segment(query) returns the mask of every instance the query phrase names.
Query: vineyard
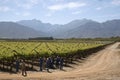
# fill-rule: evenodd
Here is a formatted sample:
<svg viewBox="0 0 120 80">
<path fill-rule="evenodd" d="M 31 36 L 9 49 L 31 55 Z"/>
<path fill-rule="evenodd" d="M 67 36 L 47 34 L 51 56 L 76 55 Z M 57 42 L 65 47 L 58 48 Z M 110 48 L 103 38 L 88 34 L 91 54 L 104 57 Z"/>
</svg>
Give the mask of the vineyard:
<svg viewBox="0 0 120 80">
<path fill-rule="evenodd" d="M 55 58 L 53 57 L 59 56 L 64 58 L 64 61 L 65 65 L 66 65 L 76 59 L 80 59 L 84 58 L 97 51 L 103 48 L 103 46 L 104 46 L 111 43 L 112 42 L 104 41 L 0 41 L 0 70 L 10 72 L 15 72 L 16 62 L 16 60 L 21 59 L 25 59 L 26 65 L 27 63 L 27 70 L 36 70 L 35 66 L 39 67 L 39 58 L 42 57 L 46 57 L 44 58 L 50 57 Z"/>
</svg>

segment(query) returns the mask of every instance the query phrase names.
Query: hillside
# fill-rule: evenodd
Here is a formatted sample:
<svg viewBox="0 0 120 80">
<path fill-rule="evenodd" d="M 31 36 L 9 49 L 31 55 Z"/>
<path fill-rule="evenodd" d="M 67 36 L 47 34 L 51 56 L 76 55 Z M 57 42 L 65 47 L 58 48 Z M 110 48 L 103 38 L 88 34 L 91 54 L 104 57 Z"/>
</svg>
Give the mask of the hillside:
<svg viewBox="0 0 120 80">
<path fill-rule="evenodd" d="M 44 33 L 39 31 L 39 32 L 31 28 L 24 26 L 18 24 L 13 22 L 0 22 L 0 38 L 27 38 L 31 37 L 44 36 Z"/>
<path fill-rule="evenodd" d="M 15 38 L 20 38 L 37 37 L 51 37 L 51 36 L 55 38 L 90 38 L 103 37 L 107 37 L 120 36 L 120 20 L 111 20 L 104 22 L 100 23 L 92 20 L 85 19 L 79 20 L 75 20 L 63 25 L 57 24 L 54 25 L 49 23 L 44 23 L 39 20 L 34 19 L 32 20 L 24 20 L 16 22 L 0 22 L 0 37 Z"/>
<path fill-rule="evenodd" d="M 72 37 L 79 38 L 89 38 L 102 37 L 106 37 L 119 36 L 120 34 L 120 20 L 112 20 L 101 23 L 91 20 L 85 19 L 81 19 L 83 20 L 75 20 L 63 25 L 58 25 L 60 24 L 53 25 L 49 23 L 50 24 L 42 23 L 42 22 L 38 20 L 34 20 L 28 21 L 30 20 L 24 21 L 19 21 L 19 24 L 25 25 L 30 27 L 39 31 L 46 32 L 50 35 L 48 36 L 52 36 L 58 38 L 74 38 Z M 40 25 L 38 25 L 36 27 L 36 23 Z"/>
<path fill-rule="evenodd" d="M 49 23 L 43 23 L 42 21 L 34 19 L 31 20 L 25 20 L 17 21 L 18 24 L 22 25 L 27 26 L 34 29 L 38 31 L 43 31 L 41 32 L 49 33 L 56 30 L 60 25 L 55 24 L 57 25 L 53 25 Z"/>
</svg>

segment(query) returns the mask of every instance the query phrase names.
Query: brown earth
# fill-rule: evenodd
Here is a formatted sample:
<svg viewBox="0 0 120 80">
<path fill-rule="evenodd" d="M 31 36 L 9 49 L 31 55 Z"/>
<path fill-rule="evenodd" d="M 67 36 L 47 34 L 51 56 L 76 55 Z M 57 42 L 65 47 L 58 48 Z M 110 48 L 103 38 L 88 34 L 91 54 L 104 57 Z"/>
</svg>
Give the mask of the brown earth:
<svg viewBox="0 0 120 80">
<path fill-rule="evenodd" d="M 50 73 L 45 72 L 47 71 L 41 72 L 30 71 L 26 72 L 28 73 L 27 77 L 25 77 L 21 76 L 21 73 L 16 74 L 12 74 L 1 72 L 0 73 L 0 80 L 120 80 L 120 42 L 118 42 L 114 44 L 109 46 L 102 50 L 90 56 L 84 60 L 81 61 L 81 60 L 75 62 L 76 64 L 69 65 L 73 67 L 65 67 L 63 71 L 57 70 L 49 70 L 52 72 Z"/>
</svg>

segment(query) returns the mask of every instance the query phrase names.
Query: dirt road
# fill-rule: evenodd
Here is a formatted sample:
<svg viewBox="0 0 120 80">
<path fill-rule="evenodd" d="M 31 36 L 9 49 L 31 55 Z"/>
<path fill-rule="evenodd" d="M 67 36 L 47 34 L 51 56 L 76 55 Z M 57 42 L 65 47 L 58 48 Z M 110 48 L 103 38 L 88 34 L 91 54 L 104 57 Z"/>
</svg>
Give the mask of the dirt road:
<svg viewBox="0 0 120 80">
<path fill-rule="evenodd" d="M 21 76 L 21 74 L 12 74 L 0 72 L 0 80 L 29 80 L 29 79 L 32 80 L 120 80 L 120 43 L 118 42 L 116 43 L 105 48 L 105 49 L 98 52 L 92 55 L 86 59 L 81 63 L 77 63 L 77 65 L 72 65 L 73 68 L 65 68 L 66 71 L 62 71 L 56 70 L 57 71 L 52 71 L 52 73 L 42 72 L 28 72 L 28 76 L 26 77 Z"/>
</svg>

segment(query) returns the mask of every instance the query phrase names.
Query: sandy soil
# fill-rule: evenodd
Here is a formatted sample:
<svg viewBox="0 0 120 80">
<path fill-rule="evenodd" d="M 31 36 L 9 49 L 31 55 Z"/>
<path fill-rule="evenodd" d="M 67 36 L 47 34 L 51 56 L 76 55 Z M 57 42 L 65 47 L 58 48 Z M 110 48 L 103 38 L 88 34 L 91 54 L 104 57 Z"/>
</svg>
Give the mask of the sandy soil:
<svg viewBox="0 0 120 80">
<path fill-rule="evenodd" d="M 1 72 L 0 73 L 0 80 L 120 80 L 120 43 L 118 42 L 114 44 L 109 46 L 102 50 L 90 56 L 86 59 L 82 61 L 82 64 L 80 61 L 75 64 L 71 65 L 73 67 L 69 68 L 67 67 L 63 68 L 65 69 L 64 71 L 56 70 L 51 70 L 51 73 L 47 73 L 46 71 L 42 72 L 28 71 L 28 76 L 26 77 L 21 76 L 21 73 L 16 74 L 12 74 Z"/>
</svg>

